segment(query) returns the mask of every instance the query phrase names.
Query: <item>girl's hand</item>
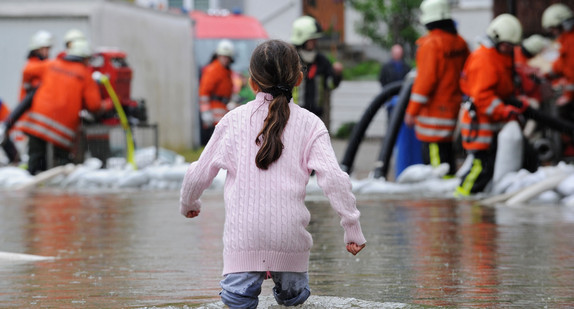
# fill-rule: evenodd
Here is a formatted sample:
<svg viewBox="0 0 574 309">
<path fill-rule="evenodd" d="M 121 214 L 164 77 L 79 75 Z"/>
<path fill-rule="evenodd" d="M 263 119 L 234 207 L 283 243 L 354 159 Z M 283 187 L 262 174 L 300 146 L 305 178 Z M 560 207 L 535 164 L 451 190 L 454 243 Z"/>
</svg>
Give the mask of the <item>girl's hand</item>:
<svg viewBox="0 0 574 309">
<path fill-rule="evenodd" d="M 200 211 L 199 210 L 197 211 L 188 211 L 186 215 L 187 218 L 193 218 L 199 215 Z"/>
<path fill-rule="evenodd" d="M 361 251 L 365 246 L 367 244 L 358 245 L 354 243 L 348 243 L 346 246 L 347 251 L 354 255 L 355 255 Z"/>
</svg>

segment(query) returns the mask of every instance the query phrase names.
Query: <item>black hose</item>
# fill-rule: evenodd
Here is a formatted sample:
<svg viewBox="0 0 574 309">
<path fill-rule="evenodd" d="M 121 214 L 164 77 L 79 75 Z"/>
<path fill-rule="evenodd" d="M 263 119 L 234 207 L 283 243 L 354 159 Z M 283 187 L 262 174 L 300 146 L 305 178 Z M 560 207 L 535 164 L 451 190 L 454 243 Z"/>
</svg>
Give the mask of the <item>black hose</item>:
<svg viewBox="0 0 574 309">
<path fill-rule="evenodd" d="M 396 81 L 385 85 L 381 93 L 374 98 L 365 111 L 357 124 L 353 128 L 346 151 L 340 165 L 342 170 L 350 174 L 352 170 L 353 165 L 357 151 L 366 131 L 372 120 L 381 107 L 391 98 L 399 92 L 403 83 L 402 81 Z"/>
<path fill-rule="evenodd" d="M 34 88 L 27 92 L 24 98 L 18 105 L 8 116 L 4 121 L 2 125 L 4 126 L 4 137 L 0 142 L 0 146 L 3 150 L 11 163 L 19 161 L 19 154 L 15 146 L 11 140 L 9 136 L 9 131 L 18 120 L 32 105 L 33 97 L 35 93 L 37 88 Z"/>
<path fill-rule="evenodd" d="M 404 119 L 404 116 L 410 97 L 411 90 L 416 74 L 414 70 L 405 77 L 404 84 L 400 91 L 396 106 L 393 109 L 389 126 L 389 130 L 384 138 L 378 160 L 375 164 L 375 167 L 373 171 L 373 177 L 377 179 L 381 177 L 387 177 L 389 163 L 400 129 Z"/>
<path fill-rule="evenodd" d="M 557 131 L 559 131 L 570 135 L 574 135 L 574 123 L 568 121 L 563 119 L 551 116 L 529 106 L 525 111 L 523 115 L 527 118 L 534 120 L 541 125 Z"/>
<path fill-rule="evenodd" d="M 26 111 L 31 107 L 34 95 L 37 89 L 38 88 L 34 88 L 27 92 L 25 97 L 8 116 L 5 120 L 4 123 L 5 128 L 5 132 L 8 132 L 11 128 Z"/>
</svg>

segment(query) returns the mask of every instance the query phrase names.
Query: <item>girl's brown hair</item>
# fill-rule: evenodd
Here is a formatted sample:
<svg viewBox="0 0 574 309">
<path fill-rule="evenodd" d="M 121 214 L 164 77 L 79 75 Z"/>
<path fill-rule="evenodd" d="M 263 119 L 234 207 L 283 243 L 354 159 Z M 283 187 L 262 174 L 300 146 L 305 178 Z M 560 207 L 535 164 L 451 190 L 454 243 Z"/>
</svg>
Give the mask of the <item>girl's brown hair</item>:
<svg viewBox="0 0 574 309">
<path fill-rule="evenodd" d="M 288 105 L 292 97 L 292 93 L 293 87 L 297 84 L 301 70 L 301 66 L 298 53 L 293 46 L 283 41 L 277 40 L 269 40 L 259 45 L 254 51 L 251 58 L 249 71 L 253 82 L 258 86 L 260 91 L 274 96 L 269 105 L 269 111 L 262 129 L 257 136 L 255 140 L 256 145 L 261 146 L 256 156 L 255 161 L 258 168 L 265 170 L 281 156 L 283 148 L 281 137 L 290 115 L 290 109 Z"/>
</svg>

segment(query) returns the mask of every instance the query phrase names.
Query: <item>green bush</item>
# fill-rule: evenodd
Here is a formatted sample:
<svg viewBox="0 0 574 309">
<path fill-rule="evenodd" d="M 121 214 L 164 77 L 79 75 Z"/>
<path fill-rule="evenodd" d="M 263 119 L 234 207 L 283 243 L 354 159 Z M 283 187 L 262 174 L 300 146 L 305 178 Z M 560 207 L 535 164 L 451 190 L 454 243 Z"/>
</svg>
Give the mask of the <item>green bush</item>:
<svg viewBox="0 0 574 309">
<path fill-rule="evenodd" d="M 334 135 L 335 138 L 341 139 L 345 139 L 349 138 L 355 125 L 356 125 L 356 122 L 345 122 L 347 123 L 343 123 L 337 130 Z"/>
<path fill-rule="evenodd" d="M 368 61 L 361 62 L 355 65 L 350 66 L 346 66 L 343 71 L 343 80 L 377 80 L 381 66 L 380 62 L 373 60 L 366 60 Z"/>
</svg>

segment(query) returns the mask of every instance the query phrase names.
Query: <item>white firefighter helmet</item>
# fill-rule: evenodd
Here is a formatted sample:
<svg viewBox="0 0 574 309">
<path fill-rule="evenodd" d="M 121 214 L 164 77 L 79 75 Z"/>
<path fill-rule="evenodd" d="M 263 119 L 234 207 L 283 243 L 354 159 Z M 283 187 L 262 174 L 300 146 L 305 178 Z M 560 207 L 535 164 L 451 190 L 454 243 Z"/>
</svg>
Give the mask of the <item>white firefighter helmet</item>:
<svg viewBox="0 0 574 309">
<path fill-rule="evenodd" d="M 312 39 L 316 39 L 322 37 L 322 30 L 320 26 L 316 20 L 312 17 L 308 16 L 303 16 L 298 18 L 294 21 L 292 30 L 291 39 L 291 44 L 298 46 L 303 45 L 307 41 Z"/>
<path fill-rule="evenodd" d="M 234 56 L 234 47 L 233 43 L 230 40 L 224 39 L 219 42 L 217 47 L 215 51 L 216 55 L 221 56 L 227 56 L 233 58 Z"/>
<path fill-rule="evenodd" d="M 33 35 L 30 40 L 29 49 L 30 51 L 40 49 L 38 48 L 47 47 L 51 47 L 53 44 L 53 37 L 51 33 L 45 30 L 40 30 Z"/>
<path fill-rule="evenodd" d="M 87 40 L 77 39 L 79 40 L 76 40 L 72 41 L 70 47 L 67 52 L 67 55 L 79 57 L 84 58 L 90 57 L 92 55 L 92 51 L 90 46 Z"/>
<path fill-rule="evenodd" d="M 538 54 L 545 48 L 550 44 L 549 40 L 544 37 L 543 36 L 538 34 L 535 34 L 523 40 L 522 45 L 526 51 L 532 55 L 532 56 L 536 56 Z"/>
<path fill-rule="evenodd" d="M 503 42 L 514 44 L 519 44 L 521 40 L 522 36 L 522 27 L 520 21 L 514 16 L 510 14 L 505 13 L 498 16 L 493 20 L 491 22 L 488 27 L 486 32 L 489 38 L 492 39 L 495 44 Z"/>
<path fill-rule="evenodd" d="M 566 20 L 573 17 L 573 13 L 571 9 L 567 6 L 561 3 L 555 3 L 546 8 L 542 16 L 542 27 L 546 29 L 553 27 L 556 27 L 562 24 Z"/>
<path fill-rule="evenodd" d="M 80 30 L 76 29 L 71 29 L 67 31 L 64 37 L 64 42 L 66 43 L 80 39 L 85 40 L 86 38 L 82 32 Z"/>
<path fill-rule="evenodd" d="M 420 21 L 423 25 L 433 22 L 441 20 L 451 19 L 451 14 L 449 5 L 447 0 L 425 0 L 421 2 L 420 8 L 421 12 Z"/>
</svg>

